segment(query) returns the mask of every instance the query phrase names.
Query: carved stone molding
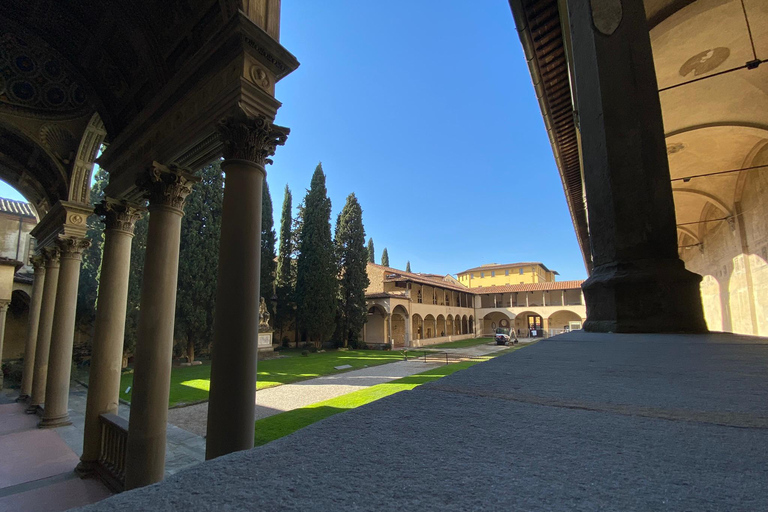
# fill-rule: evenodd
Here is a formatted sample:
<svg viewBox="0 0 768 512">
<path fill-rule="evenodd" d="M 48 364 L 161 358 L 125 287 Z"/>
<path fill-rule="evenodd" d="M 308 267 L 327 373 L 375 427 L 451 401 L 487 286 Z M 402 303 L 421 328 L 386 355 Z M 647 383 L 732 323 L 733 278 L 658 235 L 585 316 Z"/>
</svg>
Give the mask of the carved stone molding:
<svg viewBox="0 0 768 512">
<path fill-rule="evenodd" d="M 0 300 L 0 313 L 6 312 L 11 302 L 10 300 Z"/>
<path fill-rule="evenodd" d="M 80 259 L 83 251 L 91 246 L 91 240 L 85 238 L 73 237 L 60 237 L 54 242 L 59 250 L 61 258 L 71 258 Z"/>
<path fill-rule="evenodd" d="M 40 255 L 32 256 L 30 259 L 31 264 L 33 265 L 34 273 L 38 275 L 45 272 L 45 258 L 43 254 L 38 254 Z"/>
<path fill-rule="evenodd" d="M 249 115 L 241 109 L 236 114 L 221 120 L 217 126 L 223 146 L 223 154 L 226 159 L 237 159 L 251 161 L 263 166 L 272 163 L 270 156 L 274 155 L 277 145 L 284 145 L 291 129 L 273 124 L 265 115 Z"/>
<path fill-rule="evenodd" d="M 108 198 L 95 206 L 95 213 L 102 218 L 106 229 L 116 230 L 124 232 L 131 235 L 134 233 L 135 222 L 141 218 L 146 209 L 138 205 L 125 201 Z"/>
<path fill-rule="evenodd" d="M 60 258 L 61 254 L 59 248 L 55 247 L 47 247 L 40 250 L 45 259 L 46 268 L 58 267 L 60 263 Z"/>
<path fill-rule="evenodd" d="M 137 179 L 136 185 L 145 192 L 144 196 L 149 200 L 150 210 L 155 206 L 166 206 L 174 209 L 183 214 L 183 208 L 186 197 L 190 194 L 195 183 L 202 180 L 191 172 L 173 165 L 167 166 L 154 162 L 151 167 Z"/>
</svg>

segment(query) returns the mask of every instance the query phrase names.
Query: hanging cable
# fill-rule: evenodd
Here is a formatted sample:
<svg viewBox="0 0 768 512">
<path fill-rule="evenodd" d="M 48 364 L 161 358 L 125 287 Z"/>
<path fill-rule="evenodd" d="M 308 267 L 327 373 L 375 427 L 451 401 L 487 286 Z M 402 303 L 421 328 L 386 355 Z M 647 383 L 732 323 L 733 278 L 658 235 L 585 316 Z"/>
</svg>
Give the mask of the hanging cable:
<svg viewBox="0 0 768 512">
<path fill-rule="evenodd" d="M 719 175 L 727 174 L 731 173 L 754 170 L 764 168 L 768 168 L 768 163 L 763 165 L 759 165 L 748 167 L 719 171 L 688 176 L 684 177 L 674 178 L 669 181 L 680 181 L 689 182 L 691 179 L 696 178 Z"/>
</svg>

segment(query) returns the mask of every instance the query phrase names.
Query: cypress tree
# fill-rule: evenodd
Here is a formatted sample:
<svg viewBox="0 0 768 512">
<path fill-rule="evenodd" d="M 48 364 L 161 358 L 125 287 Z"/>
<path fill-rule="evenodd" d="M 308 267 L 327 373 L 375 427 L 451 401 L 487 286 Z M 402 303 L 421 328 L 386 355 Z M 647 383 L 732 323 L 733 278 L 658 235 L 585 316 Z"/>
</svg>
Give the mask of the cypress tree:
<svg viewBox="0 0 768 512">
<path fill-rule="evenodd" d="M 407 261 L 406 268 L 406 272 L 411 272 L 410 261 Z"/>
<path fill-rule="evenodd" d="M 274 229 L 272 201 L 267 182 L 264 179 L 262 199 L 261 259 L 260 262 L 260 294 L 264 299 L 270 314 L 274 316 L 274 308 L 272 299 L 275 294 L 276 267 L 277 267 L 275 248 L 276 242 L 276 234 Z"/>
<path fill-rule="evenodd" d="M 280 236 L 276 278 L 276 292 L 277 300 L 274 324 L 275 328 L 279 330 L 281 342 L 283 331 L 291 327 L 294 308 L 295 267 L 293 238 L 292 231 L 292 194 L 286 184 L 280 224 Z"/>
<path fill-rule="evenodd" d="M 367 247 L 368 255 L 368 261 L 375 264 L 375 255 L 374 244 L 372 238 L 369 238 Z"/>
<path fill-rule="evenodd" d="M 384 267 L 389 267 L 389 258 L 387 248 L 384 248 L 382 255 L 381 261 L 381 265 L 386 266 Z"/>
<path fill-rule="evenodd" d="M 209 348 L 212 339 L 218 266 L 219 244 L 224 186 L 221 165 L 217 162 L 202 169 L 202 182 L 195 187 L 185 202 L 185 214 L 182 221 L 175 326 L 176 338 L 186 340 L 186 351 L 189 362 L 194 361 L 196 352 Z"/>
<path fill-rule="evenodd" d="M 124 342 L 124 353 L 131 353 L 135 347 L 140 305 L 142 277 L 146 251 L 149 221 L 149 214 L 146 214 L 135 223 L 134 232 L 134 237 L 132 243 L 129 274 L 129 282 L 127 302 L 127 312 Z"/>
<path fill-rule="evenodd" d="M 92 215 L 87 218 L 86 224 L 87 228 L 86 237 L 92 241 L 91 246 L 83 252 L 81 271 L 79 279 L 77 303 L 77 324 L 82 325 L 91 325 L 95 319 L 97 297 L 100 271 L 103 251 L 103 224 L 100 217 Z M 90 201 L 91 205 L 99 204 L 104 198 L 104 189 L 108 182 L 108 174 L 104 169 L 99 167 L 94 176 L 94 183 L 90 192 Z"/>
<path fill-rule="evenodd" d="M 310 189 L 306 195 L 301 228 L 299 254 L 297 264 L 296 300 L 298 326 L 305 331 L 310 339 L 320 344 L 328 340 L 335 330 L 337 270 L 330 224 L 331 202 L 327 195 L 324 175 L 321 164 L 318 164 L 312 178 Z"/>
<path fill-rule="evenodd" d="M 340 272 L 339 289 L 339 310 L 338 315 L 340 340 L 345 348 L 349 344 L 356 348 L 358 344 L 360 333 L 367 318 L 365 292 L 369 284 L 367 273 L 368 252 L 365 246 L 365 233 L 362 220 L 362 210 L 354 193 L 347 197 L 345 206 L 337 218 L 335 234 L 335 242 Z"/>
</svg>

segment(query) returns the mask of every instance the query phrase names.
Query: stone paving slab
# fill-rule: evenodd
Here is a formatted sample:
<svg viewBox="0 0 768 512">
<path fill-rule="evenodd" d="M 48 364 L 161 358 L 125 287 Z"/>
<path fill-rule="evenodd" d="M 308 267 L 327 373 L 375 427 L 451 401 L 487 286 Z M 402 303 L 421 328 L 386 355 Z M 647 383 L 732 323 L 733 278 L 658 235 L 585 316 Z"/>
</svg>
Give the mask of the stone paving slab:
<svg viewBox="0 0 768 512">
<path fill-rule="evenodd" d="M 691 511 L 768 510 L 768 429 L 758 425 L 768 408 L 768 340 L 735 336 L 597 335 L 574 333 L 543 341 L 416 388 L 331 417 L 261 447 L 212 460 L 176 474 L 164 482 L 114 497 L 84 510 L 128 511 L 152 508 L 172 511 L 253 510 L 449 511 L 480 510 L 581 511 L 608 510 L 635 511 Z M 711 422 L 697 413 L 733 414 L 731 423 Z M 653 411 L 682 410 L 697 414 L 671 418 Z M 753 426 L 730 426 L 751 418 Z"/>
<path fill-rule="evenodd" d="M 412 360 L 386 364 L 307 380 L 256 391 L 256 408 L 255 419 L 261 419 L 290 410 L 300 408 L 379 384 L 385 383 L 438 367 L 445 363 Z M 170 409 L 168 422 L 201 437 L 206 435 L 208 403 Z"/>
</svg>

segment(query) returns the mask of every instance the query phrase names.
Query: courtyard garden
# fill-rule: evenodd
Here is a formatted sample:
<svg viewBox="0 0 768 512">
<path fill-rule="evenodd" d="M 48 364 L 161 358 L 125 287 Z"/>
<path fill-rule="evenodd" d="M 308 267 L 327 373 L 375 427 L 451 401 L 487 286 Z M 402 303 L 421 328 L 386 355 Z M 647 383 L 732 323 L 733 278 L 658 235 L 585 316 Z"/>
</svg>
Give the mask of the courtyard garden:
<svg viewBox="0 0 768 512">
<path fill-rule="evenodd" d="M 257 389 L 263 389 L 322 376 L 395 362 L 403 360 L 405 355 L 400 351 L 352 350 L 333 350 L 302 355 L 302 349 L 288 349 L 280 352 L 281 357 L 258 361 Z M 201 365 L 193 366 L 173 367 L 171 374 L 171 385 L 169 399 L 169 407 L 191 404 L 207 400 L 210 386 L 210 361 L 204 361 Z M 126 373 L 121 377 L 120 398 L 130 402 L 133 383 L 133 373 Z M 423 354 L 424 350 L 408 351 L 409 358 Z"/>
</svg>

